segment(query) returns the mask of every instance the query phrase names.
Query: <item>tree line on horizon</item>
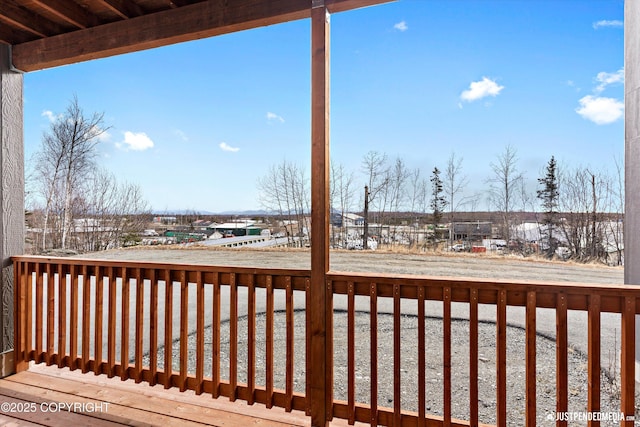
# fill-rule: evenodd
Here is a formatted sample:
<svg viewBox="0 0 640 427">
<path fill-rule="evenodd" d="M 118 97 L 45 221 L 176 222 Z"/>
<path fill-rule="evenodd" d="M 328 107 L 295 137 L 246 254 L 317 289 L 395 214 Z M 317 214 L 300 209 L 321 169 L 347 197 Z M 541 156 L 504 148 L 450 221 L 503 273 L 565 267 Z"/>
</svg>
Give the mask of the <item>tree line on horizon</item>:
<svg viewBox="0 0 640 427">
<path fill-rule="evenodd" d="M 420 168 L 409 168 L 405 160 L 399 157 L 392 159 L 385 153 L 372 150 L 363 155 L 358 172 L 332 160 L 330 167 L 330 211 L 337 214 L 356 213 L 365 215 L 365 231 L 368 223 L 375 224 L 380 228 L 408 224 L 416 228 L 430 227 L 433 231 L 444 222 L 451 223 L 456 221 L 458 215 L 476 211 L 480 202 L 484 200 L 492 213 L 499 237 L 522 249 L 525 237 L 518 229 L 518 220 L 523 212 L 533 212 L 538 223 L 544 254 L 550 258 L 561 243 L 569 252 L 569 258 L 583 262 L 595 260 L 605 261 L 610 251 L 617 252 L 621 263 L 623 250 L 624 186 L 623 171 L 618 161 L 613 174 L 607 171 L 596 171 L 587 166 L 560 166 L 552 155 L 533 183 L 519 167 L 517 150 L 508 144 L 489 165 L 484 190 L 468 195 L 469 180 L 464 171 L 462 158 L 453 151 L 444 165 L 437 165 L 427 170 Z M 286 160 L 272 166 L 257 182 L 262 207 L 276 213 L 281 217 L 306 223 L 310 209 L 310 180 L 304 167 Z M 334 241 L 346 238 L 346 230 L 337 230 L 338 236 Z M 409 234 L 409 245 L 415 244 L 415 240 Z M 432 233 L 433 239 L 438 239 L 437 233 Z"/>
</svg>

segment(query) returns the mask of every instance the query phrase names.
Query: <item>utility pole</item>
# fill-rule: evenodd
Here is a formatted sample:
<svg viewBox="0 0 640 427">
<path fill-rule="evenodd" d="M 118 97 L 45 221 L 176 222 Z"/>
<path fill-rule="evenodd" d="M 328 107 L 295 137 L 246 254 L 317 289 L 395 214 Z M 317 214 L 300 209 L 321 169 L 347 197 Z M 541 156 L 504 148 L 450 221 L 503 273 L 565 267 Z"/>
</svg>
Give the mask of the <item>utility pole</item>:
<svg viewBox="0 0 640 427">
<path fill-rule="evenodd" d="M 369 199 L 369 190 L 367 185 L 364 188 L 365 191 L 364 196 L 364 214 L 363 237 L 363 249 L 366 250 L 368 249 L 368 221 Z"/>
</svg>

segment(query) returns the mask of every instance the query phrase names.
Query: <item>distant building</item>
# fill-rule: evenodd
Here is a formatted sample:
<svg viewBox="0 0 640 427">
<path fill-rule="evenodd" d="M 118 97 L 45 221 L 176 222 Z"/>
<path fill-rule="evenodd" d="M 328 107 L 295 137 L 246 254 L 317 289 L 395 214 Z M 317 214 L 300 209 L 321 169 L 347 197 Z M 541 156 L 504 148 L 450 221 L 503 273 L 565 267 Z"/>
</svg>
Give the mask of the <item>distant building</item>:
<svg viewBox="0 0 640 427">
<path fill-rule="evenodd" d="M 241 236 L 260 236 L 263 228 L 256 225 L 256 221 L 252 220 L 238 220 L 221 224 L 212 224 L 207 228 L 224 236 L 231 234 L 236 237 Z"/>
<path fill-rule="evenodd" d="M 345 213 L 335 212 L 331 214 L 331 225 L 338 227 L 343 227 L 364 226 L 364 217 L 356 214 L 350 213 Z"/>
<path fill-rule="evenodd" d="M 212 221 L 204 220 L 197 220 L 192 223 L 192 227 L 196 230 L 204 231 L 208 229 L 214 224 Z"/>
<path fill-rule="evenodd" d="M 485 239 L 490 239 L 492 236 L 492 222 L 485 222 L 477 221 L 475 222 L 455 222 L 452 224 L 453 240 L 476 241 L 481 241 Z"/>
</svg>

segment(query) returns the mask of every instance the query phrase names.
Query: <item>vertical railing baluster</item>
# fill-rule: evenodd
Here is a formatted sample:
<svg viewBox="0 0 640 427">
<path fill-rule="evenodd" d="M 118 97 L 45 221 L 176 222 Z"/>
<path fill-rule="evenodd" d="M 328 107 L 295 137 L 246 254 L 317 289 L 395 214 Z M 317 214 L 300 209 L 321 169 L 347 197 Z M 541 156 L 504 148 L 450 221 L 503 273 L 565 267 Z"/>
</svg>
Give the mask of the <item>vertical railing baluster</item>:
<svg viewBox="0 0 640 427">
<path fill-rule="evenodd" d="M 49 366 L 54 363 L 55 343 L 55 324 L 54 320 L 55 314 L 55 278 L 52 272 L 52 265 L 48 262 L 46 267 L 47 281 L 47 337 L 46 364 Z"/>
<path fill-rule="evenodd" d="M 36 363 L 41 363 L 43 359 L 42 355 L 43 349 L 43 276 L 42 265 L 38 262 L 36 265 L 36 276 L 35 309 L 36 313 L 35 318 L 36 326 L 35 330 L 36 330 L 35 336 L 36 338 L 35 355 L 34 359 Z"/>
<path fill-rule="evenodd" d="M 425 416 L 426 418 L 426 357 L 425 353 L 426 349 L 425 328 L 425 287 L 419 286 L 417 290 L 418 303 L 417 310 L 417 331 L 418 335 L 417 339 L 418 345 L 418 419 L 417 423 L 418 427 L 425 427 L 426 423 Z"/>
<path fill-rule="evenodd" d="M 355 423 L 355 361 L 355 289 L 353 281 L 348 281 L 348 302 L 347 315 L 348 319 L 347 344 L 347 349 L 348 353 L 347 358 L 348 384 L 348 404 L 349 410 L 348 421 L 351 426 Z"/>
<path fill-rule="evenodd" d="M 290 275 L 286 276 L 285 280 L 286 282 L 286 338 L 286 367 L 285 380 L 286 384 L 285 388 L 286 392 L 286 398 L 285 409 L 287 412 L 291 412 L 293 403 L 293 394 L 294 354 L 294 321 L 293 298 L 293 293 Z"/>
<path fill-rule="evenodd" d="M 326 280 L 325 289 L 326 294 L 325 299 L 325 326 L 324 328 L 326 336 L 325 344 L 325 391 L 326 413 L 325 415 L 327 420 L 331 421 L 333 417 L 333 397 L 334 365 L 333 356 L 334 356 L 333 343 L 333 285 L 331 280 Z"/>
<path fill-rule="evenodd" d="M 621 320 L 621 356 L 620 360 L 621 366 L 620 374 L 621 378 L 621 412 L 625 417 L 621 425 L 628 427 L 634 427 L 635 403 L 635 330 L 636 306 L 636 301 L 635 297 L 626 296 L 623 301 Z"/>
<path fill-rule="evenodd" d="M 135 362 L 135 382 L 139 384 L 142 380 L 143 362 L 143 343 L 144 307 L 144 285 L 143 272 L 141 268 L 136 268 L 136 293 L 135 334 L 136 338 L 134 364 Z"/>
<path fill-rule="evenodd" d="M 393 286 L 393 355 L 394 377 L 393 395 L 394 409 L 394 426 L 401 426 L 401 334 L 401 314 L 400 285 L 396 282 Z"/>
<path fill-rule="evenodd" d="M 478 367 L 479 355 L 478 328 L 479 324 L 478 313 L 478 288 L 470 288 L 470 295 L 469 318 L 469 340 L 470 344 L 469 351 L 469 361 L 470 365 L 469 372 L 469 392 L 470 400 L 469 404 L 470 412 L 470 427 L 477 427 L 479 423 L 479 413 L 478 404 L 479 400 L 478 381 L 479 371 Z"/>
<path fill-rule="evenodd" d="M 62 264 L 58 262 L 57 267 L 58 281 L 59 285 L 58 290 L 58 356 L 59 354 L 58 363 L 59 367 L 69 366 L 69 361 L 66 355 L 67 323 L 67 285 L 66 274 L 63 274 Z"/>
<path fill-rule="evenodd" d="M 164 272 L 165 288 L 165 302 L 164 325 L 164 388 L 167 389 L 172 386 L 172 375 L 173 371 L 172 360 L 172 351 L 166 351 L 173 348 L 173 333 L 172 329 L 173 315 L 173 284 L 171 274 L 171 270 L 165 268 Z"/>
<path fill-rule="evenodd" d="M 230 401 L 235 401 L 237 396 L 237 386 L 238 366 L 237 362 L 238 350 L 238 307 L 237 278 L 235 273 L 230 273 L 230 331 L 229 354 L 229 365 Z"/>
<path fill-rule="evenodd" d="M 204 377 L 204 349 L 205 339 L 204 334 L 205 330 L 204 319 L 204 314 L 205 308 L 204 303 L 205 297 L 203 276 L 202 271 L 198 270 L 196 274 L 196 285 L 197 289 L 196 300 L 197 298 L 196 307 L 196 382 L 195 393 L 199 395 L 203 393 L 204 387 L 203 379 Z"/>
<path fill-rule="evenodd" d="M 312 356 L 311 351 L 311 341 L 312 321 L 309 310 L 310 304 L 310 296 L 311 298 L 310 290 L 311 282 L 310 277 L 306 277 L 305 280 L 305 374 L 306 372 L 305 381 L 305 413 L 307 416 L 311 416 L 311 382 L 309 373 L 313 370 L 311 360 Z"/>
<path fill-rule="evenodd" d="M 265 366 L 266 386 L 267 398 L 266 407 L 270 409 L 273 405 L 273 390 L 274 386 L 273 382 L 274 372 L 274 363 L 273 359 L 274 355 L 273 347 L 274 343 L 274 300 L 273 277 L 269 274 L 266 278 L 266 328 L 265 326 L 266 332 L 266 348 L 265 355 L 266 361 Z"/>
<path fill-rule="evenodd" d="M 101 266 L 95 266 L 95 278 L 96 282 L 95 293 L 95 315 L 94 346 L 95 359 L 94 370 L 95 375 L 102 373 L 102 368 L 103 354 L 102 350 L 103 342 L 103 313 L 104 297 L 103 293 L 104 287 L 103 288 L 104 283 Z"/>
<path fill-rule="evenodd" d="M 587 411 L 590 413 L 600 412 L 600 396 L 601 356 L 601 309 L 600 305 L 601 301 L 599 295 L 590 295 L 588 309 L 588 392 Z M 599 427 L 600 423 L 599 419 L 591 419 L 587 421 L 588 427 Z"/>
<path fill-rule="evenodd" d="M 128 374 L 129 360 L 129 334 L 130 324 L 129 320 L 130 306 L 130 282 L 127 267 L 122 267 L 121 271 L 122 279 L 121 321 L 121 379 L 125 380 L 129 378 Z"/>
<path fill-rule="evenodd" d="M 25 346 L 24 361 L 28 363 L 31 359 L 31 351 L 34 350 L 33 335 L 33 320 L 34 316 L 33 309 L 33 288 L 34 284 L 33 271 L 35 269 L 37 275 L 37 264 L 34 268 L 34 263 L 28 263 L 25 284 L 25 294 L 26 292 L 25 301 L 25 321 L 26 325 L 25 330 Z M 29 367 L 27 363 L 25 369 Z"/>
<path fill-rule="evenodd" d="M 532 291 L 527 292 L 526 307 L 526 318 L 525 331 L 526 339 L 525 343 L 526 363 L 525 371 L 526 380 L 525 382 L 526 394 L 525 401 L 526 399 L 525 421 L 526 427 L 536 427 L 536 387 L 537 377 L 536 356 L 536 328 L 536 293 Z"/>
<path fill-rule="evenodd" d="M 82 270 L 83 283 L 82 304 L 82 372 L 86 374 L 89 370 L 90 354 L 90 324 L 91 296 L 90 290 L 91 280 L 88 273 L 88 269 L 86 265 L 83 265 Z"/>
<path fill-rule="evenodd" d="M 24 371 L 28 368 L 28 363 L 26 363 L 26 355 L 25 330 L 31 325 L 26 325 L 25 313 L 26 309 L 26 296 L 25 287 L 27 275 L 25 269 L 26 262 L 22 261 L 18 261 L 13 259 L 13 267 L 15 276 L 14 295 L 14 360 L 16 373 Z"/>
<path fill-rule="evenodd" d="M 78 347 L 77 349 L 78 341 L 78 302 L 79 294 L 78 296 L 79 280 L 76 265 L 71 265 L 70 268 L 71 283 L 70 298 L 71 307 L 70 308 L 70 349 L 69 364 L 70 370 L 75 370 L 77 367 Z"/>
<path fill-rule="evenodd" d="M 447 427 L 451 426 L 452 411 L 451 406 L 452 393 L 451 390 L 451 288 L 445 287 L 443 290 L 443 371 L 443 409 L 444 421 L 443 425 Z"/>
<path fill-rule="evenodd" d="M 150 299 L 149 310 L 150 314 L 149 325 L 149 340 L 150 344 L 149 353 L 150 363 L 149 361 L 150 378 L 149 385 L 153 385 L 157 384 L 157 364 L 158 330 L 158 282 L 156 279 L 156 269 L 149 270 L 150 282 Z"/>
<path fill-rule="evenodd" d="M 567 299 L 564 293 L 557 294 L 556 309 L 556 406 L 556 414 L 565 413 L 568 411 L 568 347 L 567 314 Z M 557 421 L 558 427 L 567 425 L 567 421 L 564 417 Z"/>
<path fill-rule="evenodd" d="M 371 283 L 370 286 L 370 422 L 371 426 L 378 426 L 378 385 L 377 342 L 378 337 L 377 332 L 377 283 Z"/>
<path fill-rule="evenodd" d="M 247 385 L 249 394 L 247 402 L 249 405 L 253 405 L 255 401 L 255 383 L 256 361 L 256 349 L 255 345 L 256 331 L 256 305 L 255 282 L 255 278 L 254 274 L 249 274 L 248 279 L 248 302 L 247 335 L 248 339 L 247 346 Z"/>
<path fill-rule="evenodd" d="M 109 267 L 108 284 L 109 299 L 108 306 L 108 324 L 107 328 L 108 342 L 107 356 L 108 370 L 108 375 L 110 379 L 115 376 L 116 354 L 116 322 L 117 310 L 116 305 L 117 283 L 115 271 L 115 267 Z"/>
<path fill-rule="evenodd" d="M 188 288 L 189 284 L 186 278 L 186 271 L 182 270 L 180 272 L 180 347 L 179 384 L 180 391 L 185 391 L 187 388 L 188 353 Z"/>
<path fill-rule="evenodd" d="M 14 290 L 13 313 L 14 319 L 14 343 L 13 354 L 16 373 L 26 370 L 24 360 L 24 336 L 23 334 L 26 328 L 24 324 L 24 305 L 25 301 L 24 294 L 24 277 L 23 262 L 13 259 L 13 269 L 15 277 Z"/>
<path fill-rule="evenodd" d="M 506 387 L 507 371 L 506 367 L 507 363 L 507 339 L 506 335 L 507 319 L 506 313 L 507 299 L 507 290 L 498 290 L 496 333 L 496 372 L 497 394 L 497 427 L 507 427 L 506 413 L 507 415 Z"/>
<path fill-rule="evenodd" d="M 214 273 L 212 312 L 212 381 L 213 385 L 212 394 L 212 398 L 218 398 L 220 394 L 220 344 L 221 312 L 221 280 L 220 273 Z"/>
</svg>

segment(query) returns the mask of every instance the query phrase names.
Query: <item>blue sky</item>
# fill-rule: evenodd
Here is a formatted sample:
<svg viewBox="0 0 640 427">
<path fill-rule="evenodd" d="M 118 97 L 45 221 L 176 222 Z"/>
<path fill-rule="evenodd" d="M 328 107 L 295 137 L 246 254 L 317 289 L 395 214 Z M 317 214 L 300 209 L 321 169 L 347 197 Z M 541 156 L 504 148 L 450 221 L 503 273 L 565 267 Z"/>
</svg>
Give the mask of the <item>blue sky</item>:
<svg viewBox="0 0 640 427">
<path fill-rule="evenodd" d="M 552 155 L 562 164 L 614 171 L 615 159 L 622 160 L 624 147 L 623 108 L 623 0 L 404 0 L 331 16 L 331 158 L 356 172 L 356 186 L 365 186 L 360 167 L 364 154 L 372 149 L 404 160 L 409 168 L 421 168 L 426 177 L 435 166 L 443 169 L 451 152 L 463 158 L 463 173 L 469 177 L 468 194 L 482 190 L 491 173 L 490 166 L 509 144 L 517 149 L 520 169 L 533 184 Z M 115 57 L 25 74 L 25 156 L 28 162 L 50 125 L 50 119 L 63 111 L 75 94 L 86 114 L 103 111 L 108 131 L 99 145 L 99 163 L 121 179 L 139 184 L 154 211 L 185 209 L 217 212 L 259 208 L 257 182 L 274 165 L 286 160 L 310 168 L 310 21 L 305 20 Z"/>
</svg>

